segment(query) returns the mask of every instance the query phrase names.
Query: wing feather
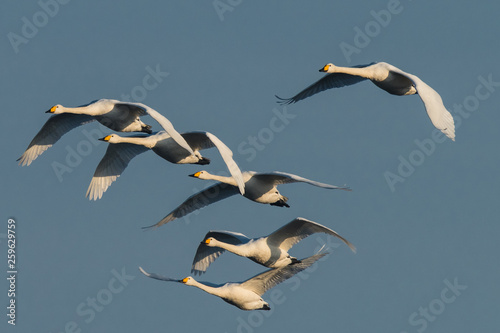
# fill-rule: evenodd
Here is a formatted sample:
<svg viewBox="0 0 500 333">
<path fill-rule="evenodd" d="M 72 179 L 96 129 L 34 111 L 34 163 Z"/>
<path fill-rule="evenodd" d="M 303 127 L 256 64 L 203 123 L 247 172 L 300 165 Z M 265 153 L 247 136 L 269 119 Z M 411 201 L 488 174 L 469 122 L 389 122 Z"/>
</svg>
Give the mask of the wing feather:
<svg viewBox="0 0 500 333">
<path fill-rule="evenodd" d="M 288 265 L 280 268 L 268 270 L 245 281 L 240 285 L 243 287 L 254 292 L 259 295 L 263 295 L 268 290 L 298 273 L 309 267 L 322 257 L 329 253 L 319 253 L 304 259 L 297 263 Z"/>
<path fill-rule="evenodd" d="M 18 159 L 19 165 L 28 166 L 40 155 L 54 144 L 65 134 L 76 127 L 95 121 L 94 117 L 88 115 L 70 114 L 59 114 L 51 116 L 30 143 L 28 147 L 21 157 Z"/>
<path fill-rule="evenodd" d="M 175 209 L 156 224 L 142 228 L 144 229 L 155 228 L 179 218 L 183 217 L 199 209 L 239 193 L 237 187 L 223 183 L 218 183 L 207 188 L 206 189 L 191 196 Z"/>
<path fill-rule="evenodd" d="M 211 247 L 207 246 L 204 242 L 201 242 L 197 250 L 193 261 L 192 268 L 191 272 L 195 275 L 200 275 L 205 273 L 210 264 L 216 260 L 225 250 L 219 247 Z M 234 245 L 242 244 L 247 242 L 251 239 L 240 233 L 238 233 L 227 231 L 210 231 L 205 235 L 204 240 L 208 238 L 212 237 L 220 241 Z"/>
<path fill-rule="evenodd" d="M 119 143 L 115 144 L 109 144 L 105 154 L 98 165 L 88 188 L 86 195 L 90 200 L 94 200 L 101 199 L 103 194 L 108 188 L 122 173 L 126 168 L 131 160 L 138 155 L 149 150 L 145 146 L 127 143 Z"/>
<path fill-rule="evenodd" d="M 353 252 L 356 252 L 356 247 L 336 232 L 335 231 L 320 224 L 300 217 L 299 217 L 280 228 L 268 236 L 268 242 L 283 249 L 283 250 L 287 251 L 294 245 L 303 239 L 315 233 L 324 233 L 338 238 L 343 241 L 346 245 L 350 247 Z"/>
</svg>

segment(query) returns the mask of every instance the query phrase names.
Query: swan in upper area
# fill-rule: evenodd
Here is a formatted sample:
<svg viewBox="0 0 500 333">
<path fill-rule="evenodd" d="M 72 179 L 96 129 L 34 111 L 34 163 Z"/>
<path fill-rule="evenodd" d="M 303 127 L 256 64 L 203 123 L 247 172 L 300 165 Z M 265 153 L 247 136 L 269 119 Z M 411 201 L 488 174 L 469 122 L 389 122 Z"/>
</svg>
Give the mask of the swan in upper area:
<svg viewBox="0 0 500 333">
<path fill-rule="evenodd" d="M 124 132 L 142 132 L 151 133 L 151 126 L 143 123 L 138 116 L 150 115 L 157 120 L 159 113 L 155 110 L 141 103 L 126 102 L 109 99 L 101 99 L 79 107 L 70 108 L 60 105 L 56 105 L 45 112 L 55 114 L 47 120 L 47 121 L 31 142 L 26 150 L 18 160 L 21 166 L 29 165 L 40 155 L 59 140 L 64 134 L 77 127 L 96 120 L 112 130 Z M 181 136 L 175 130 L 170 122 L 167 120 L 160 123 L 165 129 L 179 144 L 192 153 L 189 146 Z"/>
<path fill-rule="evenodd" d="M 244 184 L 243 177 L 239 168 L 234 160 L 232 151 L 220 140 L 214 135 L 208 132 L 190 132 L 181 134 L 194 152 L 190 153 L 175 142 L 169 134 L 164 131 L 152 135 L 148 136 L 140 136 L 122 137 L 116 134 L 109 135 L 100 140 L 106 141 L 110 144 L 104 156 L 97 167 L 86 194 L 90 200 L 95 200 L 100 199 L 109 186 L 117 179 L 125 169 L 132 158 L 148 150 L 152 150 L 159 156 L 172 163 L 181 164 L 209 164 L 210 160 L 202 156 L 198 151 L 202 149 L 217 147 L 231 174 L 237 181 L 240 193 L 244 195 Z"/>
<path fill-rule="evenodd" d="M 281 195 L 277 189 L 277 185 L 300 182 L 328 189 L 337 189 L 350 191 L 349 187 L 339 187 L 314 181 L 295 175 L 282 172 L 263 173 L 259 173 L 252 171 L 247 171 L 242 173 L 245 185 L 245 192 L 243 196 L 253 201 L 264 204 L 269 204 L 274 206 L 289 207 L 287 203 L 288 198 Z M 220 182 L 209 187 L 202 191 L 195 194 L 190 197 L 160 221 L 154 225 L 145 228 L 157 227 L 181 217 L 206 206 L 239 193 L 236 181 L 231 177 L 220 176 L 211 174 L 206 171 L 201 171 L 189 176 L 207 180 L 216 180 Z"/>
<path fill-rule="evenodd" d="M 235 306 L 243 310 L 270 310 L 269 304 L 260 297 L 268 290 L 307 268 L 319 259 L 329 253 L 321 253 L 301 260 L 294 264 L 279 268 L 268 270 L 249 279 L 240 283 L 228 283 L 220 285 L 204 282 L 199 282 L 190 276 L 180 280 L 170 278 L 152 273 L 148 273 L 139 267 L 140 271 L 148 277 L 164 281 L 179 282 L 190 286 L 194 286 L 208 293 L 219 297 L 226 302 Z"/>
<path fill-rule="evenodd" d="M 315 233 L 325 233 L 337 237 L 350 247 L 353 252 L 356 252 L 356 247 L 333 230 L 315 222 L 299 217 L 265 237 L 255 238 L 251 239 L 242 234 L 228 231 L 211 231 L 206 234 L 203 242 L 200 243 L 194 258 L 191 272 L 195 275 L 205 273 L 209 265 L 216 259 L 226 250 L 240 256 L 248 258 L 257 263 L 270 268 L 277 268 L 298 262 L 298 260 L 290 255 L 288 251 L 291 247 L 303 239 Z"/>
<path fill-rule="evenodd" d="M 287 104 L 295 103 L 301 100 L 328 89 L 342 87 L 355 84 L 367 79 L 371 80 L 375 85 L 393 95 L 407 95 L 418 94 L 423 102 L 427 111 L 429 117 L 435 127 L 443 132 L 450 139 L 455 140 L 455 127 L 453 117 L 445 107 L 441 97 L 434 89 L 429 86 L 416 76 L 405 72 L 394 66 L 384 62 L 370 64 L 350 67 L 342 67 L 336 66 L 331 63 L 324 66 L 319 72 L 330 73 L 303 90 L 296 95 L 287 99 L 283 99 L 277 96 L 281 100 L 280 103 Z"/>
</svg>

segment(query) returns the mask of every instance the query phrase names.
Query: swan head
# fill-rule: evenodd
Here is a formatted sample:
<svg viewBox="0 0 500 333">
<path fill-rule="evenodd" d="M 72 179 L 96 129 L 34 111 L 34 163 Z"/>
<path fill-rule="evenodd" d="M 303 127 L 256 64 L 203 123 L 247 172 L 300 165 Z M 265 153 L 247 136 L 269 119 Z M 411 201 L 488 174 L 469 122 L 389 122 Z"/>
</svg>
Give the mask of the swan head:
<svg viewBox="0 0 500 333">
<path fill-rule="evenodd" d="M 120 141 L 120 136 L 119 136 L 115 134 L 110 134 L 112 135 L 106 135 L 108 136 L 99 139 L 97 140 L 104 141 L 110 143 L 119 143 Z"/>
<path fill-rule="evenodd" d="M 324 66 L 324 67 L 319 70 L 321 72 L 330 73 L 334 73 L 335 71 L 335 66 L 331 63 L 329 63 Z"/>
<path fill-rule="evenodd" d="M 189 277 L 185 277 L 184 279 L 180 280 L 180 282 L 186 285 L 193 285 L 195 281 L 191 276 L 187 276 Z"/>
<path fill-rule="evenodd" d="M 201 179 L 205 179 L 206 180 L 211 178 L 208 178 L 210 174 L 206 171 L 202 170 L 202 171 L 197 172 L 191 175 L 188 176 Z"/>
<path fill-rule="evenodd" d="M 50 109 L 45 112 L 46 113 L 59 114 L 65 112 L 63 111 L 64 107 L 62 105 L 58 104 L 53 106 Z"/>
<path fill-rule="evenodd" d="M 215 238 L 211 237 L 210 237 L 206 239 L 202 242 L 202 243 L 210 247 L 215 247 L 216 245 L 217 240 Z"/>
</svg>

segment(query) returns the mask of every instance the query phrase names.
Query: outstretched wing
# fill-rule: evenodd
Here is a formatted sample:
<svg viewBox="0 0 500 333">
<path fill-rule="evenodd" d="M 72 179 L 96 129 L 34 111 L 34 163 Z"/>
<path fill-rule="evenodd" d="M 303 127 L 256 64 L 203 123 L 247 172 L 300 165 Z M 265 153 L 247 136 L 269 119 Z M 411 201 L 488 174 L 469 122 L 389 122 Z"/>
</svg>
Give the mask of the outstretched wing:
<svg viewBox="0 0 500 333">
<path fill-rule="evenodd" d="M 311 266 L 315 262 L 329 253 L 320 253 L 304 259 L 297 263 L 288 265 L 280 268 L 268 270 L 245 281 L 240 285 L 243 287 L 254 292 L 259 295 L 263 295 L 268 290 L 298 273 Z"/>
<path fill-rule="evenodd" d="M 148 150 L 150 150 L 144 146 L 127 143 L 119 143 L 115 144 L 109 144 L 109 145 L 104 156 L 101 160 L 96 169 L 86 194 L 89 200 L 94 200 L 101 199 L 103 194 L 108 188 L 122 173 L 134 157 Z"/>
<path fill-rule="evenodd" d="M 179 206 L 157 223 L 151 226 L 145 227 L 142 229 L 157 227 L 181 217 L 185 216 L 197 210 L 238 193 L 237 187 L 223 183 L 218 183 L 207 188 L 206 189 L 191 196 Z"/>
<path fill-rule="evenodd" d="M 449 138 L 455 142 L 455 127 L 453 117 L 444 105 L 441 96 L 432 88 L 415 75 L 407 73 L 394 66 L 389 65 L 390 70 L 399 74 L 403 75 L 412 80 L 419 95 L 425 106 L 428 116 L 435 127 L 440 130 Z"/>
<path fill-rule="evenodd" d="M 235 180 L 242 195 L 245 193 L 244 184 L 244 180 L 241 171 L 236 163 L 233 159 L 233 154 L 231 150 L 217 137 L 211 133 L 207 132 L 200 131 L 196 132 L 192 132 L 184 133 L 182 135 L 191 147 L 195 150 L 207 149 L 209 148 L 216 147 L 224 161 L 231 175 Z"/>
<path fill-rule="evenodd" d="M 270 173 L 260 173 L 252 175 L 254 178 L 259 179 L 265 182 L 270 182 L 276 185 L 300 182 L 308 183 L 308 184 L 324 188 L 333 189 L 338 189 L 342 190 L 351 191 L 349 187 L 342 187 L 326 184 L 311 180 L 292 174 L 277 171 Z"/>
<path fill-rule="evenodd" d="M 185 149 L 191 154 L 195 153 L 194 152 L 184 138 L 176 131 L 171 122 L 157 111 L 146 105 L 142 103 L 134 103 L 130 102 L 129 104 L 137 106 L 141 108 L 148 114 L 158 122 L 163 128 L 179 145 Z"/>
<path fill-rule="evenodd" d="M 20 165 L 25 166 L 29 166 L 35 159 L 59 140 L 64 134 L 77 127 L 96 120 L 92 116 L 75 114 L 58 114 L 50 117 L 41 129 L 33 139 L 24 153 L 18 160 Z"/>
<path fill-rule="evenodd" d="M 182 282 L 178 279 L 174 279 L 164 276 L 153 273 L 149 273 L 145 271 L 142 267 L 138 267 L 141 272 L 142 273 L 148 277 L 159 280 L 163 281 L 176 282 Z"/>
<path fill-rule="evenodd" d="M 325 233 L 341 239 L 344 243 L 350 247 L 353 252 L 356 252 L 356 247 L 333 230 L 315 222 L 299 217 L 284 226 L 274 232 L 267 237 L 269 243 L 279 247 L 286 251 L 287 251 L 294 245 L 303 239 L 315 233 Z"/>
<path fill-rule="evenodd" d="M 207 246 L 204 242 L 201 242 L 197 250 L 193 261 L 192 268 L 191 272 L 195 275 L 200 275 L 205 273 L 210 264 L 216 260 L 225 250 L 219 247 L 211 247 Z M 240 233 L 237 233 L 228 231 L 209 231 L 202 240 L 205 240 L 212 237 L 220 241 L 234 245 L 242 244 L 247 242 L 251 239 Z"/>
<path fill-rule="evenodd" d="M 292 104 L 326 90 L 334 88 L 338 88 L 355 84 L 362 81 L 367 79 L 362 77 L 347 74 L 343 73 L 331 73 L 326 75 L 322 78 L 309 86 L 294 96 L 286 99 L 275 96 L 279 99 L 278 103 L 286 105 L 288 104 Z M 352 67 L 361 68 L 366 67 L 371 65 L 375 63 L 373 63 L 366 65 L 358 65 Z"/>
</svg>

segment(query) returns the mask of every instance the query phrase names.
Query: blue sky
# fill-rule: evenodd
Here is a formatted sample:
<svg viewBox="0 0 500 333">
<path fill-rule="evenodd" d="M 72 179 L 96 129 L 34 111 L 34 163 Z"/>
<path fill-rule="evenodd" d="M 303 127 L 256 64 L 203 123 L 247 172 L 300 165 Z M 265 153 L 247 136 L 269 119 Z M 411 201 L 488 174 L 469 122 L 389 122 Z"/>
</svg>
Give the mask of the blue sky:
<svg viewBox="0 0 500 333">
<path fill-rule="evenodd" d="M 127 1 L 120 2 L 43 0 L 18 2 L 9 0 L 2 3 L 1 82 L 4 109 L 2 137 L 0 246 L 6 275 L 7 221 L 14 218 L 17 226 L 17 326 L 7 325 L 8 282 L 1 283 L 2 332 L 201 331 L 235 332 L 298 331 L 357 332 L 490 332 L 500 325 L 496 314 L 500 273 L 498 263 L 499 169 L 498 138 L 500 87 L 498 3 L 477 5 L 468 1 L 354 1 L 341 3 L 328 1 L 184 1 L 180 2 Z M 148 152 L 135 159 L 99 202 L 90 202 L 84 196 L 93 173 L 107 146 L 95 138 L 112 132 L 97 123 L 72 130 L 28 167 L 19 167 L 16 161 L 48 117 L 44 112 L 53 105 L 77 106 L 101 98 L 128 99 L 146 103 L 166 116 L 179 132 L 203 130 L 214 133 L 231 148 L 242 170 L 290 172 L 322 182 L 352 187 L 352 192 L 330 191 L 302 184 L 283 185 L 279 191 L 289 198 L 290 209 L 257 204 L 235 196 L 153 231 L 143 232 L 140 228 L 155 223 L 193 193 L 212 183 L 186 176 L 202 169 L 216 173 L 226 169 L 215 150 L 202 152 L 213 161 L 208 166 L 173 165 Z M 272 312 L 244 312 L 195 288 L 152 280 L 141 275 L 136 267 L 176 278 L 188 276 L 196 247 L 208 230 L 232 230 L 253 237 L 266 235 L 298 216 L 329 226 L 357 246 L 357 254 L 324 235 L 313 235 L 290 250 L 295 257 L 307 257 L 327 241 L 333 254 L 309 271 L 263 295 L 274 304 Z M 419 77 L 441 94 L 457 125 L 456 142 L 435 139 L 433 127 L 418 96 L 393 97 L 368 82 L 324 92 L 285 109 L 277 104 L 274 94 L 288 98 L 322 76 L 317 70 L 330 61 L 341 66 L 364 64 L 383 60 Z M 201 280 L 213 282 L 242 281 L 264 270 L 261 266 L 227 253 L 213 264 Z M 142 120 L 161 129 L 151 118 Z M 63 164 L 65 172 L 55 171 Z"/>
</svg>

